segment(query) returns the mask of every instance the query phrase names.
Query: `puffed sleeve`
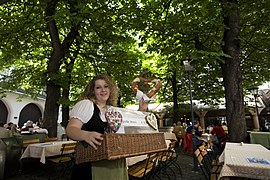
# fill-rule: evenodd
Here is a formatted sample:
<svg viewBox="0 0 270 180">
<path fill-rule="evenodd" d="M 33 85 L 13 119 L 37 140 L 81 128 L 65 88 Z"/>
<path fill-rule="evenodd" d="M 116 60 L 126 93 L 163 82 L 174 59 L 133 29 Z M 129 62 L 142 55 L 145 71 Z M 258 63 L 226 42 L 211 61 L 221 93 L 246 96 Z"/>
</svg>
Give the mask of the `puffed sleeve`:
<svg viewBox="0 0 270 180">
<path fill-rule="evenodd" d="M 91 118 L 93 115 L 94 110 L 94 106 L 93 102 L 87 99 L 83 99 L 85 100 L 82 100 L 76 103 L 70 112 L 70 118 L 76 118 L 80 119 L 83 123 L 87 123 Z"/>
</svg>

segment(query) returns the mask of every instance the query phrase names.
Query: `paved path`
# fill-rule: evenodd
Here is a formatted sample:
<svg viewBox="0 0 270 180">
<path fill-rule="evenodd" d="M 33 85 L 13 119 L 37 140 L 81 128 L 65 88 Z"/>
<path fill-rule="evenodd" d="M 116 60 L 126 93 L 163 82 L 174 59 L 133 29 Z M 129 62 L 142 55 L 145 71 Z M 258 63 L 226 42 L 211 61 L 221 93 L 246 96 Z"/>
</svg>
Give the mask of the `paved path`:
<svg viewBox="0 0 270 180">
<path fill-rule="evenodd" d="M 180 164 L 182 172 L 182 178 L 178 172 L 177 175 L 176 179 L 189 180 L 204 180 L 204 177 L 200 170 L 198 171 L 194 171 L 193 161 L 193 157 L 187 154 L 182 154 L 181 150 L 177 147 L 177 151 L 179 155 L 178 158 L 177 163 Z M 43 165 L 37 161 L 32 161 L 24 164 L 28 164 L 28 166 L 24 168 L 21 174 L 14 177 L 6 178 L 6 180 L 31 180 L 29 179 L 38 180 L 48 180 L 49 173 Z M 52 179 L 67 180 L 71 177 L 68 175 L 64 176 L 66 177 L 60 178 L 49 178 Z M 164 175 L 160 175 L 161 179 L 164 180 L 169 179 L 167 176 L 163 174 Z M 170 179 L 174 179 L 171 175 Z M 176 169 L 175 172 L 177 172 Z"/>
</svg>

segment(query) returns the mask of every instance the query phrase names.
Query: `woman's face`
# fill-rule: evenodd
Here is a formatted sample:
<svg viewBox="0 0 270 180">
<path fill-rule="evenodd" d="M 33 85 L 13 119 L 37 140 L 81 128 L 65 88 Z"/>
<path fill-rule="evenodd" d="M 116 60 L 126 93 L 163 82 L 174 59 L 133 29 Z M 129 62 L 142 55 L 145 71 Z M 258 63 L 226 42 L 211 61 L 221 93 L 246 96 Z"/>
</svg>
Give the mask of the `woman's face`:
<svg viewBox="0 0 270 180">
<path fill-rule="evenodd" d="M 109 98 L 110 94 L 110 91 L 109 86 L 105 80 L 99 79 L 100 80 L 96 80 L 95 83 L 94 91 L 97 102 L 98 103 L 106 103 Z"/>
</svg>

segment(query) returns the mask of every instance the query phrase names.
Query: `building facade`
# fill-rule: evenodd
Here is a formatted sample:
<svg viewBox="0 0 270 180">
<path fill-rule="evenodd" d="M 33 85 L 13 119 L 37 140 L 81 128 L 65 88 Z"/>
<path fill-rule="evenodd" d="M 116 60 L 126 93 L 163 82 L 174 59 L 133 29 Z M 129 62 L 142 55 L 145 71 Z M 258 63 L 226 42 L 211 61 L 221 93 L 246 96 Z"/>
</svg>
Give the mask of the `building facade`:
<svg viewBox="0 0 270 180">
<path fill-rule="evenodd" d="M 19 98 L 19 95 L 23 94 L 22 93 L 18 92 L 11 92 L 6 94 L 6 96 L 0 99 L 0 122 L 7 123 L 11 122 L 18 125 L 19 127 L 23 127 L 24 123 L 30 120 L 38 124 L 40 124 L 40 122 L 42 122 L 44 110 L 45 108 L 45 100 L 47 99 L 40 97 L 36 99 L 36 100 L 26 96 L 27 97 Z M 59 117 L 61 117 L 60 114 L 59 112 Z"/>
</svg>

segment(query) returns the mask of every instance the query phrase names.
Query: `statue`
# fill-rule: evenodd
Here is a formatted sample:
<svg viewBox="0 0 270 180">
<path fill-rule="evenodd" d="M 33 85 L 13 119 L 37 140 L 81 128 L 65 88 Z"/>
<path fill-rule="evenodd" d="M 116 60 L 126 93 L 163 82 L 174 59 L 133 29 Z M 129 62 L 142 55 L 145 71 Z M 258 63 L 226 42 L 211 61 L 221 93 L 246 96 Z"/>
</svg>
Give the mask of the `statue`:
<svg viewBox="0 0 270 180">
<path fill-rule="evenodd" d="M 138 77 L 135 78 L 132 82 L 132 90 L 134 94 L 139 101 L 139 111 L 147 111 L 149 103 L 155 96 L 157 92 L 158 92 L 162 85 L 161 82 L 161 80 L 152 76 L 152 75 L 149 71 L 145 70 L 144 70 L 142 74 Z"/>
</svg>

